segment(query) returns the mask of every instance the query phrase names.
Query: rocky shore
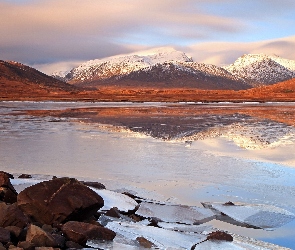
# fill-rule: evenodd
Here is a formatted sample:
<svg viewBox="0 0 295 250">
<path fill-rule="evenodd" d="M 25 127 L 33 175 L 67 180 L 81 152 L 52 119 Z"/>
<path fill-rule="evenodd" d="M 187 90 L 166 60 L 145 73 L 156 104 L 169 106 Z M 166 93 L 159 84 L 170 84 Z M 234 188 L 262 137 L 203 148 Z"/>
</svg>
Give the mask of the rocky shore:
<svg viewBox="0 0 295 250">
<path fill-rule="evenodd" d="M 16 177 L 9 173 L 0 170 L 0 249 L 17 249 L 21 250 L 44 249 L 134 249 L 150 248 L 161 249 L 241 249 L 287 249 L 278 246 L 225 232 L 204 224 L 213 219 L 224 221 L 240 226 L 254 228 L 266 229 L 279 227 L 295 219 L 295 215 L 281 208 L 265 205 L 235 204 L 231 202 L 222 203 L 202 203 L 203 207 L 189 206 L 165 203 L 144 199 L 128 192 L 122 193 L 107 190 L 103 184 L 96 182 L 87 182 L 65 177 L 60 178 L 54 177 L 50 180 L 34 180 L 31 175 L 25 174 Z"/>
</svg>

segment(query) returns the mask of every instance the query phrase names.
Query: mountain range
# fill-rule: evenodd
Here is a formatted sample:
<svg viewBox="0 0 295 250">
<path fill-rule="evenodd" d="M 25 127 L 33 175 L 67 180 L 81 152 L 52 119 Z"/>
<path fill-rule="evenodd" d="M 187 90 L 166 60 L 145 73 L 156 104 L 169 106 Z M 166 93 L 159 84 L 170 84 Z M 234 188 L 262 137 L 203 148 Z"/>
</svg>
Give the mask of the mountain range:
<svg viewBox="0 0 295 250">
<path fill-rule="evenodd" d="M 281 58 L 277 56 L 270 56 L 262 54 L 252 54 L 244 55 L 236 60 L 233 64 L 223 67 L 195 62 L 183 52 L 175 50 L 171 48 L 162 48 L 152 51 L 143 51 L 136 54 L 122 55 L 88 61 L 71 70 L 63 75 L 55 73 L 51 76 L 77 86 L 88 87 L 114 86 L 153 87 L 171 87 L 173 88 L 178 87 L 204 89 L 230 89 L 237 90 L 246 89 L 263 85 L 268 85 L 290 79 L 295 77 L 295 61 Z"/>
<path fill-rule="evenodd" d="M 0 100 L 86 100 L 119 101 L 125 100 L 134 101 L 220 101 L 226 100 L 239 101 L 251 100 L 260 101 L 275 100 L 290 101 L 295 100 L 295 61 L 281 58 L 277 56 L 271 56 L 260 54 L 251 54 L 240 57 L 231 65 L 221 67 L 213 65 L 195 62 L 184 53 L 170 48 L 163 48 L 158 50 L 141 52 L 136 55 L 123 55 L 89 61 L 63 74 L 54 74 L 55 77 L 49 76 L 31 67 L 12 61 L 0 61 Z"/>
</svg>

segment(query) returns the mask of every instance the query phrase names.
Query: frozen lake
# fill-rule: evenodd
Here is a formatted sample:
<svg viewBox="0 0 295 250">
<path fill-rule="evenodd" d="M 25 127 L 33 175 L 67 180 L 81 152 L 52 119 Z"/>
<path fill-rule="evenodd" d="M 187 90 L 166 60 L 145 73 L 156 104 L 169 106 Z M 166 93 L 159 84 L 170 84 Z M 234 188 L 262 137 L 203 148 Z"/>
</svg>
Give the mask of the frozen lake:
<svg viewBox="0 0 295 250">
<path fill-rule="evenodd" d="M 0 102 L 0 169 L 12 173 L 21 173 L 77 177 L 83 179 L 100 181 L 106 185 L 108 189 L 123 189 L 136 191 L 139 196 L 186 205 L 200 205 L 200 202 L 216 201 L 225 202 L 230 201 L 274 205 L 295 213 L 295 127 L 287 122 L 263 118 L 256 120 L 253 116 L 227 115 L 225 123 L 221 112 L 218 118 L 209 113 L 199 119 L 211 120 L 208 130 L 195 129 L 195 133 L 185 131 L 169 140 L 152 137 L 153 133 L 146 133 L 134 125 L 132 129 L 111 129 L 95 122 L 89 123 L 77 118 L 27 115 L 24 110 L 61 110 L 70 108 L 123 107 L 164 107 L 169 104 L 151 103 L 47 103 L 19 102 Z M 291 248 L 295 247 L 295 221 L 273 231 L 256 230 L 238 227 L 224 222 L 208 222 L 229 231 Z M 263 104 L 271 110 L 275 107 L 294 112 L 295 104 Z M 234 106 L 238 109 L 251 104 L 212 104 L 212 107 L 226 110 Z M 210 104 L 206 105 L 194 105 L 199 109 L 206 108 L 210 110 Z M 181 126 L 181 122 L 177 122 L 177 126 Z M 195 124 L 191 122 L 190 129 Z"/>
</svg>

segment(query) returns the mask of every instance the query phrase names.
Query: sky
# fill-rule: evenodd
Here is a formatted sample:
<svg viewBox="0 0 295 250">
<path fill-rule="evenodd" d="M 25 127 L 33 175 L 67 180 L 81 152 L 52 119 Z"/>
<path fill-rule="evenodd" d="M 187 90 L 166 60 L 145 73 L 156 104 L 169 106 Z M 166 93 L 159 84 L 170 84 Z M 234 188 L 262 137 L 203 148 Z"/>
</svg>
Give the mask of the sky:
<svg viewBox="0 0 295 250">
<path fill-rule="evenodd" d="M 122 54 L 133 53 L 137 51 L 168 46 L 184 52 L 198 62 L 214 64 L 220 66 L 232 63 L 243 54 L 256 53 L 275 54 L 285 58 L 295 60 L 295 0 L 61 0 L 0 0 L 0 60 L 14 60 L 32 66 L 48 74 L 54 71 L 65 70 L 72 68 L 86 61 Z"/>
</svg>

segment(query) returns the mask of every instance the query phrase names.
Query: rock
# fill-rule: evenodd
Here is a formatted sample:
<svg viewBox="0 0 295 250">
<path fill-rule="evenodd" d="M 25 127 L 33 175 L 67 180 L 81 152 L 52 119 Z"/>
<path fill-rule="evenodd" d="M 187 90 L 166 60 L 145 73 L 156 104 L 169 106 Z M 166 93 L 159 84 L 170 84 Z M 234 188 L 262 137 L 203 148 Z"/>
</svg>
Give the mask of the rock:
<svg viewBox="0 0 295 250">
<path fill-rule="evenodd" d="M 66 240 L 64 236 L 57 234 L 55 234 L 55 233 L 51 235 L 54 239 L 57 244 L 58 247 L 63 248 L 65 245 Z"/>
<path fill-rule="evenodd" d="M 29 179 L 33 177 L 29 174 L 22 174 L 17 178 L 20 178 Z"/>
<path fill-rule="evenodd" d="M 65 244 L 68 249 L 81 249 L 84 247 L 79 244 L 75 242 L 71 241 L 67 241 L 66 244 Z"/>
<path fill-rule="evenodd" d="M 9 173 L 2 171 L 0 171 L 0 186 L 7 185 L 10 183 L 10 179 L 14 179 L 13 175 Z"/>
<path fill-rule="evenodd" d="M 3 243 L 7 243 L 11 241 L 10 232 L 10 231 L 1 227 L 0 228 L 0 242 Z"/>
<path fill-rule="evenodd" d="M 114 207 L 110 209 L 104 214 L 107 216 L 113 217 L 115 218 L 119 218 L 121 217 L 119 212 L 118 208 Z"/>
<path fill-rule="evenodd" d="M 93 187 L 97 189 L 106 189 L 105 185 L 101 183 L 97 182 L 92 182 L 82 181 L 80 182 L 87 186 Z"/>
<path fill-rule="evenodd" d="M 140 245 L 141 246 L 145 248 L 151 248 L 156 246 L 151 242 L 143 237 L 137 237 L 136 239 Z"/>
<path fill-rule="evenodd" d="M 0 201 L 3 201 L 7 203 L 15 203 L 17 200 L 17 195 L 18 195 L 16 191 L 12 185 L 10 181 L 10 179 L 11 179 L 15 178 L 10 174 L 6 172 L 2 171 L 0 171 Z"/>
<path fill-rule="evenodd" d="M 13 241 L 14 243 L 19 241 L 18 239 L 22 231 L 22 229 L 18 227 L 14 226 L 9 226 L 4 228 L 10 232 L 11 239 L 12 243 Z"/>
<path fill-rule="evenodd" d="M 235 204 L 233 202 L 229 201 L 223 204 L 225 206 L 235 206 Z"/>
<path fill-rule="evenodd" d="M 60 250 L 60 248 L 46 247 L 36 247 L 35 250 Z"/>
<path fill-rule="evenodd" d="M 44 224 L 52 225 L 71 220 L 83 220 L 92 216 L 99 209 L 104 205 L 103 199 L 93 191 L 75 179 L 71 178 L 58 178 L 49 181 L 45 181 L 29 187 L 22 191 L 18 196 L 17 204 L 22 211 L 34 220 Z"/>
<path fill-rule="evenodd" d="M 43 224 L 41 228 L 45 231 L 52 234 L 54 231 L 53 227 L 50 225 L 44 224 L 44 226 Z"/>
<path fill-rule="evenodd" d="M 16 203 L 11 205 L 6 204 L 4 203 L 0 203 L 0 225 L 1 227 L 14 226 L 21 228 L 23 228 L 28 224 L 29 220 L 27 216 L 19 209 Z"/>
<path fill-rule="evenodd" d="M 141 218 L 141 217 L 134 214 L 129 215 L 127 216 L 133 220 L 133 221 L 138 222 L 144 219 Z"/>
<path fill-rule="evenodd" d="M 54 238 L 48 233 L 43 230 L 39 227 L 32 224 L 30 224 L 27 231 L 26 240 L 27 241 L 35 245 L 35 247 L 58 247 L 58 245 Z"/>
<path fill-rule="evenodd" d="M 62 231 L 68 239 L 77 243 L 84 246 L 88 239 L 105 240 L 113 240 L 116 235 L 116 233 L 109 229 L 95 225 L 87 223 L 74 221 L 70 221 L 66 223 L 65 223 L 63 227 L 62 226 Z"/>
<path fill-rule="evenodd" d="M 9 249 L 13 250 L 11 249 L 16 250 L 22 250 L 24 249 L 14 246 L 15 245 L 10 245 L 8 249 Z"/>
<path fill-rule="evenodd" d="M 225 232 L 219 231 L 214 231 L 216 232 L 212 232 L 207 236 L 207 240 L 218 240 L 229 241 L 233 241 L 233 239 L 232 235 L 229 234 Z"/>
<path fill-rule="evenodd" d="M 22 241 L 18 243 L 17 247 L 22 248 L 25 250 L 34 250 L 35 248 L 35 246 L 31 243 L 27 241 Z"/>
<path fill-rule="evenodd" d="M 0 250 L 6 250 L 6 249 L 0 241 Z"/>
<path fill-rule="evenodd" d="M 18 238 L 22 231 L 22 228 L 21 228 L 14 226 L 8 226 L 4 228 L 8 230 L 9 230 L 11 234 L 12 235 Z"/>
</svg>

